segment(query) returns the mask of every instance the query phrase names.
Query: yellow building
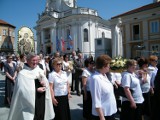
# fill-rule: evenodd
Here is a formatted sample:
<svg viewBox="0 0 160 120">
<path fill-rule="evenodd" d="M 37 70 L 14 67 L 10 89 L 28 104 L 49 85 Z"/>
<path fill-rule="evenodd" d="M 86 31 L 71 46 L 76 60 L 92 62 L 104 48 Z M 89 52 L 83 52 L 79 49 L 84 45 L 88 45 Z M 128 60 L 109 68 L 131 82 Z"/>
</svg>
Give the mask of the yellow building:
<svg viewBox="0 0 160 120">
<path fill-rule="evenodd" d="M 124 57 L 129 58 L 133 58 L 141 56 L 143 56 L 147 57 L 152 54 L 158 55 L 160 57 L 160 13 L 160 4 L 159 0 L 154 1 L 154 2 L 150 4 L 140 7 L 122 14 L 112 17 L 110 21 L 111 21 L 111 25 L 112 33 L 114 33 L 115 26 L 117 23 L 119 18 L 121 18 L 122 22 L 121 29 L 122 33 L 123 49 L 123 53 Z M 114 38 L 114 34 L 112 34 L 112 38 Z M 112 39 L 113 41 L 115 40 L 113 39 Z"/>
<path fill-rule="evenodd" d="M 15 34 L 15 29 L 16 27 L 10 24 L 3 20 L 0 20 L 0 53 L 3 54 L 1 53 L 5 54 L 10 53 L 14 53 L 14 49 L 16 48 L 14 48 Z"/>
</svg>

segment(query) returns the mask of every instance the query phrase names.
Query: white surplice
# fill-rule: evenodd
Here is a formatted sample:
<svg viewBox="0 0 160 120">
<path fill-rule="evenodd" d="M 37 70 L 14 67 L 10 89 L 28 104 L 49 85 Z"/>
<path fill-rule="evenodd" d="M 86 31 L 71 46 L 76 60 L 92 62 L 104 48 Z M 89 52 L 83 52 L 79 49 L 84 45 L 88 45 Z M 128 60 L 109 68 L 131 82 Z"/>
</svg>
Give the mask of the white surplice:
<svg viewBox="0 0 160 120">
<path fill-rule="evenodd" d="M 9 113 L 8 120 L 32 120 L 34 119 L 35 107 L 35 79 L 39 77 L 40 75 L 44 74 L 43 70 L 40 69 L 38 65 L 35 69 L 31 69 L 25 65 L 24 69 L 19 72 L 17 77 L 16 81 L 12 98 L 10 111 Z M 45 106 L 45 111 L 44 120 L 49 120 L 54 118 L 55 114 L 53 108 L 53 106 L 50 92 L 49 85 L 48 81 L 46 77 L 42 77 L 44 78 L 42 79 L 46 81 Z"/>
</svg>

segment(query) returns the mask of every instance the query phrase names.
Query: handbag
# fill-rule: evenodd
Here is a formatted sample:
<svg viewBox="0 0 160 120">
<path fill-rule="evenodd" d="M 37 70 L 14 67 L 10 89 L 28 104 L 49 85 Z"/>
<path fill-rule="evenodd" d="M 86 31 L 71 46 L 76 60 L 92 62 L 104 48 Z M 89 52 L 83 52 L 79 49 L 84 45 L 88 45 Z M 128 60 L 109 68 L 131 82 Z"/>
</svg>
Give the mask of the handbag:
<svg viewBox="0 0 160 120">
<path fill-rule="evenodd" d="M 121 96 L 127 98 L 127 97 L 125 93 L 124 88 L 120 85 L 116 85 L 119 87 L 115 87 L 114 85 L 114 90 L 115 96 Z M 132 95 L 133 92 L 133 91 L 134 90 L 130 89 Z"/>
</svg>

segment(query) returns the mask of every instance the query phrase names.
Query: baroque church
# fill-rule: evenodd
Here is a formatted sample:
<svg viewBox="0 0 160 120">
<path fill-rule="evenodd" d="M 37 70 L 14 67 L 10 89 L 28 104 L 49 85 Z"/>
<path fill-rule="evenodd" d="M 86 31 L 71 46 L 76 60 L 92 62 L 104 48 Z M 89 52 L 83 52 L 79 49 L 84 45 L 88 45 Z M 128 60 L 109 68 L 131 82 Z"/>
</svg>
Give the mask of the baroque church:
<svg viewBox="0 0 160 120">
<path fill-rule="evenodd" d="M 45 9 L 38 17 L 37 24 L 35 28 L 37 32 L 37 53 L 51 54 L 57 51 L 61 52 L 62 53 L 69 53 L 73 50 L 77 51 L 78 50 L 80 51 L 86 56 L 92 55 L 95 56 L 95 50 L 98 48 L 95 48 L 96 44 L 103 44 L 102 40 L 103 41 L 106 40 L 111 41 L 111 36 L 110 22 L 106 20 L 105 20 L 99 16 L 97 11 L 93 9 L 81 7 L 77 7 L 76 0 L 46 0 L 46 4 Z M 112 50 L 110 50 L 104 52 L 106 53 L 110 54 Z M 99 51 L 103 51 L 100 46 Z M 112 46 L 110 41 L 110 45 L 108 46 Z"/>
</svg>

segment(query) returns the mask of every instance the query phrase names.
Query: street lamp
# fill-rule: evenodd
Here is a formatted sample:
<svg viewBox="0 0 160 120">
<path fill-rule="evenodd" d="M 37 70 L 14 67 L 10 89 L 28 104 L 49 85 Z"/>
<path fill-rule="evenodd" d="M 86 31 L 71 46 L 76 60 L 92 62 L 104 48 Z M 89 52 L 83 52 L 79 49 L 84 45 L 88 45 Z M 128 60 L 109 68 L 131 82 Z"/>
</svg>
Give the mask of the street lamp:
<svg viewBox="0 0 160 120">
<path fill-rule="evenodd" d="M 136 55 L 137 57 L 142 55 L 142 52 L 145 48 L 145 46 L 141 45 L 138 45 L 134 46 L 134 47 L 136 51 Z M 139 54 L 139 55 L 138 56 L 138 54 Z"/>
<path fill-rule="evenodd" d="M 141 45 L 136 45 L 135 48 L 137 50 L 144 50 L 145 48 L 145 46 Z"/>
</svg>

